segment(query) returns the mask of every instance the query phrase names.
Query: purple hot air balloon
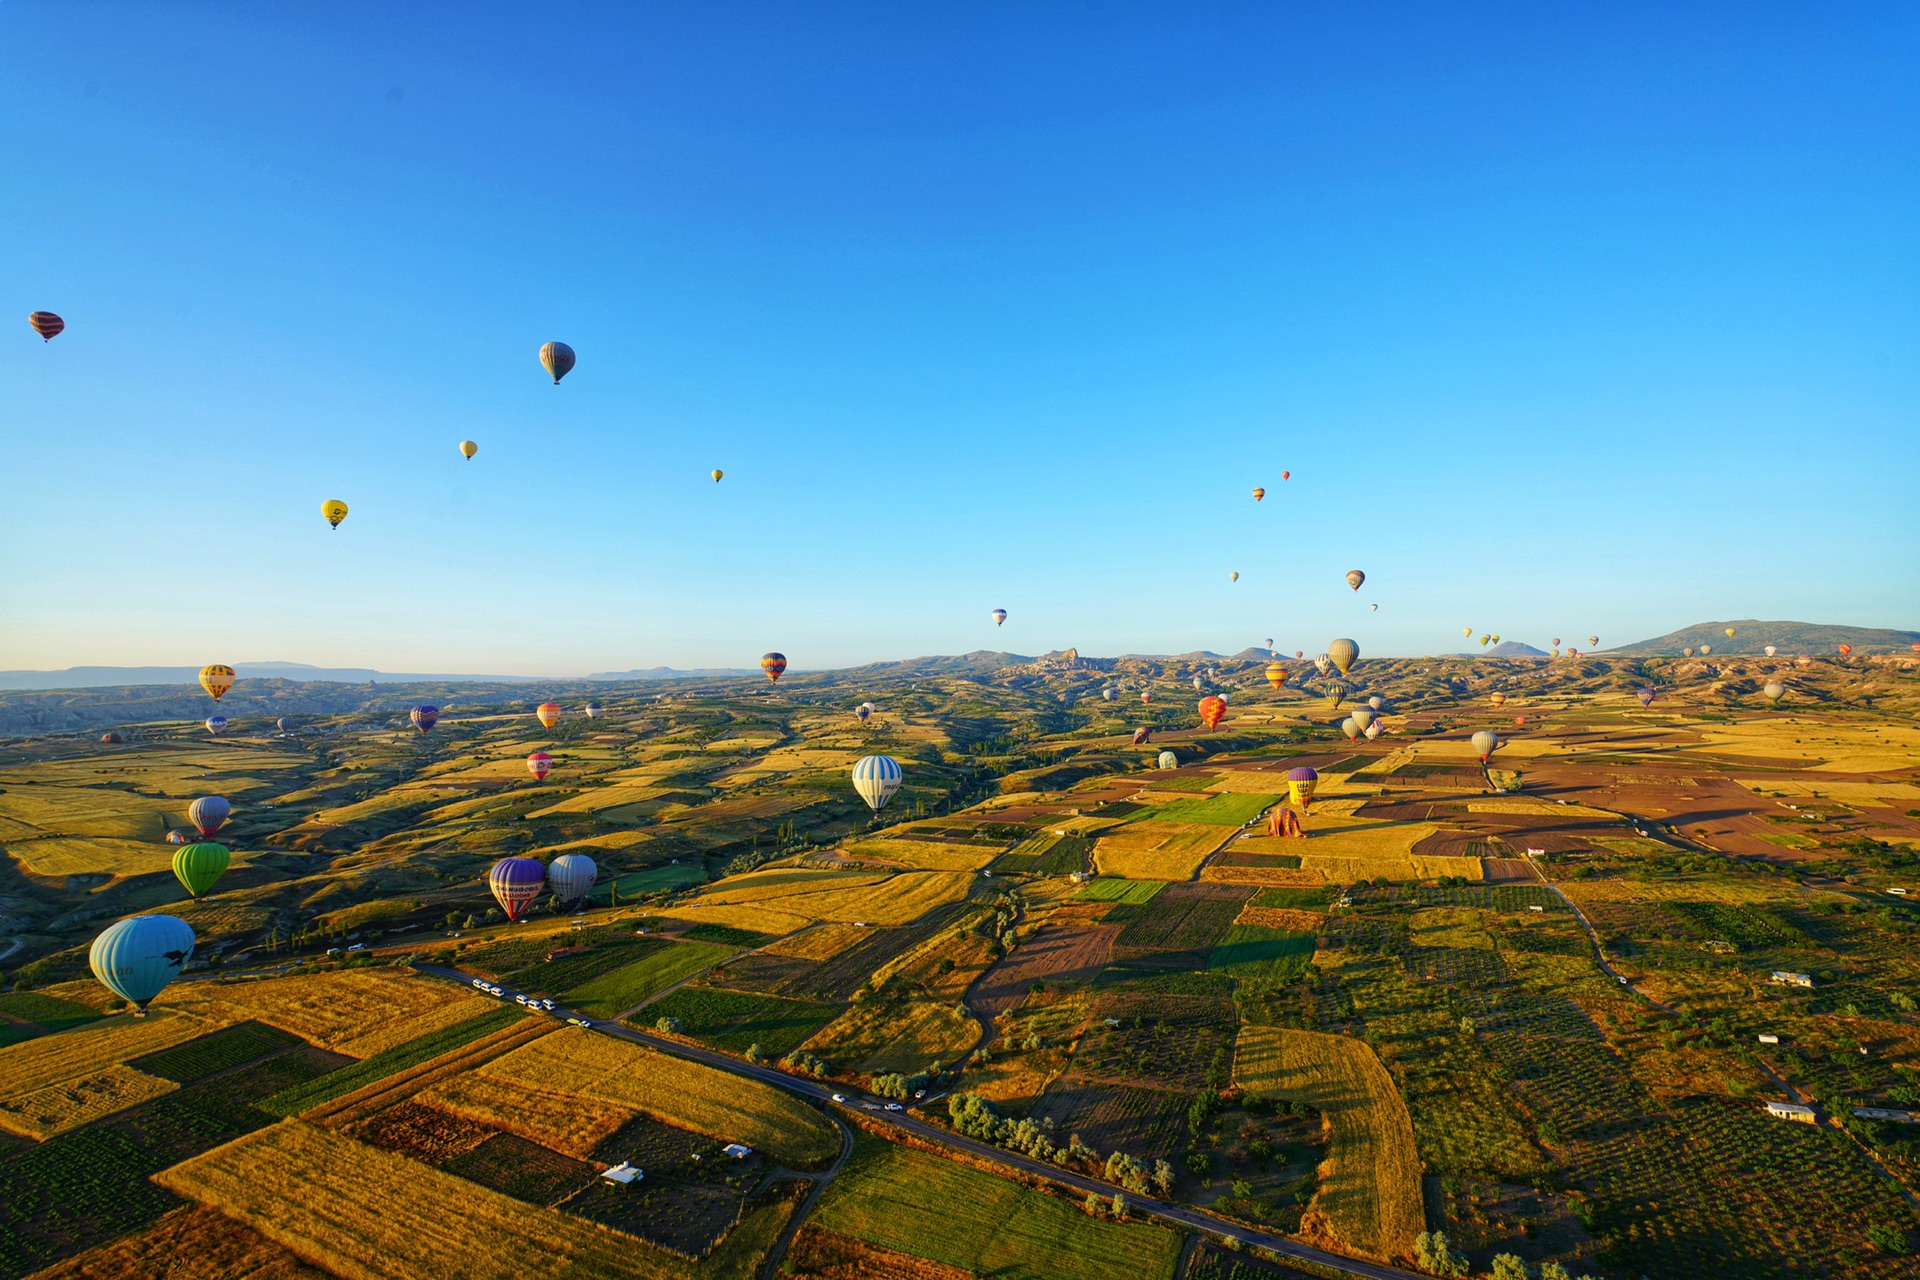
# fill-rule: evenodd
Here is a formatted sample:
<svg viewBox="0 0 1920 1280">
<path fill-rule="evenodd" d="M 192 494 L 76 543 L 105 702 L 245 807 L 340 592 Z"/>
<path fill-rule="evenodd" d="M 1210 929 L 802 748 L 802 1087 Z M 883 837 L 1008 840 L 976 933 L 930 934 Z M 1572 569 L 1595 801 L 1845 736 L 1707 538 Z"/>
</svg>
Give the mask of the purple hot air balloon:
<svg viewBox="0 0 1920 1280">
<path fill-rule="evenodd" d="M 525 857 L 511 857 L 499 861 L 492 867 L 489 877 L 491 891 L 501 906 L 509 921 L 517 921 L 543 890 L 546 877 L 546 867 L 537 859 Z"/>
<path fill-rule="evenodd" d="M 1143 727 L 1135 730 L 1132 736 L 1132 744 L 1137 746 L 1147 743 L 1150 739 L 1151 729 Z"/>
<path fill-rule="evenodd" d="M 1640 688 L 1637 693 L 1638 699 L 1643 707 L 1649 706 L 1655 697 L 1655 691 L 1650 688 Z"/>
<path fill-rule="evenodd" d="M 410 714 L 411 721 L 422 734 L 430 732 L 437 722 L 439 715 L 439 708 L 429 705 L 421 705 L 414 708 Z"/>
<path fill-rule="evenodd" d="M 195 799 L 189 807 L 188 814 L 190 821 L 204 837 L 210 838 L 221 829 L 228 819 L 232 807 L 224 797 L 208 796 Z"/>
</svg>

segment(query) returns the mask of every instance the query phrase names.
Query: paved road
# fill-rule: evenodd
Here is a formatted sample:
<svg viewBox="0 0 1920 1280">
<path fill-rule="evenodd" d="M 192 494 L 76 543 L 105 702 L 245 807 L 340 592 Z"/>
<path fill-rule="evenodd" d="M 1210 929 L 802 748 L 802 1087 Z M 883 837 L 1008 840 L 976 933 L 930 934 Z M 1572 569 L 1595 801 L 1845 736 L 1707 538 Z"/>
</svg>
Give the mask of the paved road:
<svg viewBox="0 0 1920 1280">
<path fill-rule="evenodd" d="M 881 1123 L 929 1142 L 1081 1192 L 1109 1197 L 1120 1188 L 946 1131 L 904 1110 L 885 1111 L 885 1100 L 818 1082 L 612 1022 L 589 1020 L 593 1030 L 775 1087 L 830 1109 L 835 1105 L 864 1112 L 868 1120 Z M 1388 1266 L 1358 1261 L 1298 1243 L 1290 1238 L 1246 1228 L 1193 1208 L 1124 1192 L 1129 1203 L 1140 1211 L 1188 1228 L 1269 1250 L 1281 1257 L 1311 1262 L 1368 1280 L 1423 1280 L 1418 1274 Z M 471 986 L 474 976 L 446 967 L 416 962 L 415 969 Z M 557 1004 L 550 1015 L 561 1019 L 582 1017 Z M 496 983 L 509 1003 L 520 993 L 503 983 Z"/>
</svg>

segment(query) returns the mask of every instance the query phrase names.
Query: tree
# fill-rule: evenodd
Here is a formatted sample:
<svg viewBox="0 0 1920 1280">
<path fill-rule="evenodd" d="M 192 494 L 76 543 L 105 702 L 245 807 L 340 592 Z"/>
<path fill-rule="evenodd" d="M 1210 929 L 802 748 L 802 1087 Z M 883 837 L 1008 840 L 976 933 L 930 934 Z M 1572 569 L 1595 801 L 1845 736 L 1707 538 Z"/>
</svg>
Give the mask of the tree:
<svg viewBox="0 0 1920 1280">
<path fill-rule="evenodd" d="M 1152 1179 L 1155 1189 L 1164 1197 L 1171 1194 L 1175 1179 L 1175 1172 L 1172 1166 L 1164 1159 L 1158 1159 L 1155 1163 Z"/>
<path fill-rule="evenodd" d="M 1190 1151 L 1185 1162 L 1189 1172 L 1198 1177 L 1205 1177 L 1211 1169 L 1211 1159 L 1209 1153 L 1202 1151 Z"/>
<path fill-rule="evenodd" d="M 1111 1199 L 1111 1214 L 1117 1220 L 1125 1220 L 1128 1210 L 1128 1204 L 1124 1196 L 1116 1192 Z"/>
<path fill-rule="evenodd" d="M 664 1016 L 656 1021 L 656 1030 L 664 1034 L 680 1034 L 683 1029 L 682 1020 L 676 1017 Z"/>
<path fill-rule="evenodd" d="M 1539 1280 L 1574 1280 L 1574 1278 L 1564 1265 L 1557 1261 L 1548 1261 L 1541 1266 L 1539 1273 Z"/>
<path fill-rule="evenodd" d="M 1510 1253 L 1497 1254 L 1492 1260 L 1491 1280 L 1529 1280 L 1528 1270 L 1525 1264 L 1517 1255 Z"/>
<path fill-rule="evenodd" d="M 1089 1192 L 1086 1197 L 1083 1206 L 1084 1211 L 1091 1216 L 1099 1216 L 1102 1210 L 1103 1202 L 1101 1198 L 1097 1193 Z"/>
<path fill-rule="evenodd" d="M 1464 1255 L 1453 1251 L 1444 1232 L 1421 1232 L 1415 1239 L 1415 1264 L 1430 1274 L 1443 1277 L 1461 1277 L 1466 1275 L 1468 1263 Z"/>
</svg>

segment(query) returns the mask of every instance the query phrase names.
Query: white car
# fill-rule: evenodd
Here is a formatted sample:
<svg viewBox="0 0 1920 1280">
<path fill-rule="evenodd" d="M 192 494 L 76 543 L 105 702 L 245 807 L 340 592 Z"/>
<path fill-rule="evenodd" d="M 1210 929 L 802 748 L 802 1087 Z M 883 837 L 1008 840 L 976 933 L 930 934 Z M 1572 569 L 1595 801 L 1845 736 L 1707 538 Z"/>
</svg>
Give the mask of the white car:
<svg viewBox="0 0 1920 1280">
<path fill-rule="evenodd" d="M 832 1093 L 831 1100 L 835 1103 L 843 1105 L 846 1101 L 845 1095 L 838 1093 Z"/>
<path fill-rule="evenodd" d="M 885 1110 L 891 1112 L 900 1112 L 904 1110 L 902 1104 L 895 1102 L 890 1102 L 885 1105 Z"/>
<path fill-rule="evenodd" d="M 476 988 L 484 990 L 489 986 L 483 979 L 476 978 L 471 980 L 471 985 Z"/>
<path fill-rule="evenodd" d="M 550 998 L 544 998 L 539 1002 L 545 1010 L 552 1010 L 556 1003 Z"/>
<path fill-rule="evenodd" d="M 366 950 L 365 944 L 360 943 L 356 943 L 349 946 L 346 951 L 350 954 Z"/>
<path fill-rule="evenodd" d="M 524 1006 L 529 1004 L 528 998 L 523 994 L 519 994 L 515 996 L 516 1002 Z"/>
</svg>

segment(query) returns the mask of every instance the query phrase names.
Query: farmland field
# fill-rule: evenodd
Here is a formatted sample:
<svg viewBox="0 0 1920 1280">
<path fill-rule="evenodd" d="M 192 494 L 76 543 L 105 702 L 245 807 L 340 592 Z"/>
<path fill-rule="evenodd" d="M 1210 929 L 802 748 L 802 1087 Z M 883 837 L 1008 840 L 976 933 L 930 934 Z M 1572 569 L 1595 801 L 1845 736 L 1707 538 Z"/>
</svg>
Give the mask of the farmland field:
<svg viewBox="0 0 1920 1280">
<path fill-rule="evenodd" d="M 712 943 L 680 942 L 561 993 L 568 1005 L 599 1017 L 613 1017 L 732 955 L 732 948 Z"/>
<path fill-rule="evenodd" d="M 1172 884 L 1152 900 L 1152 909 L 1129 917 L 1115 942 L 1121 947 L 1184 952 L 1203 952 L 1211 948 L 1233 923 L 1249 893 L 1241 888 L 1207 884 Z"/>
<path fill-rule="evenodd" d="M 1359 1041 L 1307 1031 L 1249 1025 L 1240 1034 L 1234 1072 L 1235 1084 L 1255 1094 L 1304 1101 L 1326 1115 L 1333 1135 L 1315 1205 L 1333 1235 L 1352 1248 L 1379 1258 L 1399 1257 L 1411 1250 L 1413 1237 L 1424 1229 L 1420 1161 L 1407 1109 L 1392 1080 L 1371 1049 Z"/>
<path fill-rule="evenodd" d="M 812 1221 L 823 1228 L 905 1254 L 922 1256 L 969 1273 L 1051 1280 L 1106 1280 L 1111 1276 L 1171 1277 L 1180 1245 L 1166 1229 L 1141 1223 L 1113 1223 L 1088 1216 L 1076 1206 L 988 1174 L 869 1137 L 862 1137 L 850 1162 L 829 1187 Z"/>
<path fill-rule="evenodd" d="M 261 1109 L 278 1116 L 290 1116 L 345 1095 L 521 1021 L 526 1015 L 518 1007 L 491 1007 L 466 1020 L 422 1035 L 351 1065 L 340 1068 L 260 1102 Z"/>
<path fill-rule="evenodd" d="M 646 1008 L 635 1021 L 648 1027 L 661 1018 L 674 1018 L 683 1022 L 684 1034 L 735 1052 L 744 1052 L 756 1045 L 767 1055 L 780 1058 L 799 1046 L 840 1012 L 839 1006 L 818 1004 L 701 985 L 684 986 Z"/>
<path fill-rule="evenodd" d="M 1149 821 L 1172 823 L 1197 823 L 1238 827 L 1256 818 L 1280 799 L 1278 795 L 1235 791 L 1216 793 L 1204 799 L 1180 800 L 1150 808 L 1131 818 L 1128 822 Z"/>
<path fill-rule="evenodd" d="M 1124 876 L 1137 879 L 1180 880 L 1191 879 L 1201 864 L 1233 837 L 1233 828 L 1219 825 L 1156 823 L 1131 824 L 1109 835 L 1104 833 L 1095 839 L 1093 857 L 1095 869 L 1103 876 Z"/>
<path fill-rule="evenodd" d="M 358 1058 L 371 1056 L 432 1031 L 467 1021 L 494 1006 L 486 997 L 406 972 L 384 969 L 350 971 L 219 984 L 198 983 L 180 994 L 178 1007 L 220 1023 L 253 1020 L 273 1026 L 317 1046 Z"/>
<path fill-rule="evenodd" d="M 1166 887 L 1165 882 L 1129 880 L 1115 877 L 1104 877 L 1090 882 L 1079 891 L 1078 896 L 1084 900 L 1115 902 L 1133 905 L 1141 905 L 1150 901 Z"/>
</svg>

